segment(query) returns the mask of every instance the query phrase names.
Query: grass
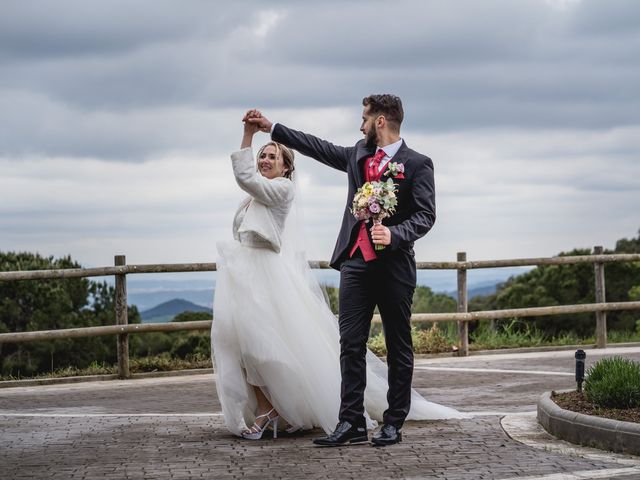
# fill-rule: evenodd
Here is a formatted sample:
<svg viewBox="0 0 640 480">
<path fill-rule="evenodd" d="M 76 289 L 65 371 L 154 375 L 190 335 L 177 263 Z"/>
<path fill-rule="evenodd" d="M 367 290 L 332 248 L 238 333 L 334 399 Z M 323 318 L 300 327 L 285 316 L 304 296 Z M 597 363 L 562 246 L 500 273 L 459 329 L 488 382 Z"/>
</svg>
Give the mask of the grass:
<svg viewBox="0 0 640 480">
<path fill-rule="evenodd" d="M 498 328 L 493 328 L 487 323 L 481 323 L 477 330 L 470 335 L 470 347 L 475 350 L 488 349 L 496 349 L 512 347 L 532 347 L 544 345 L 544 336 L 542 332 L 525 323 L 515 320 L 511 320 L 510 322 Z"/>
<path fill-rule="evenodd" d="M 602 408 L 610 408 L 623 409 L 640 407 L 640 363 L 623 357 L 614 356 L 610 358 L 603 358 L 590 367 L 587 373 L 584 389 L 586 399 Z"/>
<path fill-rule="evenodd" d="M 640 423 L 640 362 L 617 356 L 601 359 L 590 367 L 587 373 L 583 392 L 573 391 L 553 394 L 552 398 L 561 408 L 579 413 L 623 421 Z"/>
<path fill-rule="evenodd" d="M 543 332 L 527 323 L 513 318 L 509 322 L 493 328 L 489 322 L 481 323 L 477 330 L 470 335 L 470 350 L 487 350 L 511 348 L 550 346 L 581 345 L 595 344 L 595 337 L 581 338 L 573 333 L 566 333 L 559 336 L 547 337 Z"/>
</svg>

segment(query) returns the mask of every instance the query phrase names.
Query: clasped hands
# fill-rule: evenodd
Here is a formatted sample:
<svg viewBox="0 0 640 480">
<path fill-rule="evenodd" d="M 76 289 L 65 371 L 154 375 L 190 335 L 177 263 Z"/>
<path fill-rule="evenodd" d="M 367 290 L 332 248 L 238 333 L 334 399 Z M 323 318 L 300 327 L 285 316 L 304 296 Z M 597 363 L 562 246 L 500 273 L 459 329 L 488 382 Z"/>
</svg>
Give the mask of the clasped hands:
<svg viewBox="0 0 640 480">
<path fill-rule="evenodd" d="M 249 109 L 245 114 L 242 119 L 245 126 L 245 131 L 249 130 L 251 134 L 260 131 L 270 134 L 272 123 L 265 117 L 264 117 L 260 111 L 256 109 Z"/>
</svg>

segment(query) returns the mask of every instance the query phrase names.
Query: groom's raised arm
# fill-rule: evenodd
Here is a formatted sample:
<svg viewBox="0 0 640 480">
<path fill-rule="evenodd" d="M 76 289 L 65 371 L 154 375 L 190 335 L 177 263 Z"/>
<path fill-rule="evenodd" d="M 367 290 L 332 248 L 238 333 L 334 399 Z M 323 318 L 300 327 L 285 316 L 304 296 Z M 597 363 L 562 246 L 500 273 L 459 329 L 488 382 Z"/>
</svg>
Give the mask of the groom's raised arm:
<svg viewBox="0 0 640 480">
<path fill-rule="evenodd" d="M 271 132 L 271 136 L 272 140 L 283 144 L 300 152 L 301 153 L 338 170 L 346 172 L 349 158 L 354 147 L 347 147 L 337 146 L 327 141 L 303 132 L 291 129 L 279 123 L 275 123 Z"/>
</svg>

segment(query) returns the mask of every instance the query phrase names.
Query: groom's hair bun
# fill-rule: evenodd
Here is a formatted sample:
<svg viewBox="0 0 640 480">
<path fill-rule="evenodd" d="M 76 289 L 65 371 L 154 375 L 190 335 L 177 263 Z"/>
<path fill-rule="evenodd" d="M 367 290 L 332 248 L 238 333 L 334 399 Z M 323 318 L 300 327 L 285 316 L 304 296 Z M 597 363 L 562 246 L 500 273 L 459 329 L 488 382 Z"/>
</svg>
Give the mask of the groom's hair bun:
<svg viewBox="0 0 640 480">
<path fill-rule="evenodd" d="M 363 106 L 369 106 L 369 112 L 375 115 L 384 115 L 386 119 L 395 129 L 399 131 L 404 115 L 401 99 L 398 96 L 390 94 L 373 94 L 364 98 L 362 102 Z"/>
</svg>

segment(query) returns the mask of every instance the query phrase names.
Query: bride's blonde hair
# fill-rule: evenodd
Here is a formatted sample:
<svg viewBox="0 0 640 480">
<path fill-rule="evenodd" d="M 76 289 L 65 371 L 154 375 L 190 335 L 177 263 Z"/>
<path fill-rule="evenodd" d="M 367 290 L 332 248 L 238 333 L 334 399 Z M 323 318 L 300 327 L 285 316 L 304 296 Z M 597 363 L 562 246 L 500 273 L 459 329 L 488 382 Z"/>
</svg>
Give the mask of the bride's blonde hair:
<svg viewBox="0 0 640 480">
<path fill-rule="evenodd" d="M 274 146 L 276 150 L 276 156 L 281 155 L 283 160 L 284 165 L 286 169 L 284 176 L 286 178 L 291 179 L 294 169 L 295 171 L 294 158 L 294 151 L 288 147 L 282 144 L 272 141 L 270 141 L 264 145 L 259 149 L 257 155 L 259 159 L 264 149 L 269 146 Z"/>
</svg>

